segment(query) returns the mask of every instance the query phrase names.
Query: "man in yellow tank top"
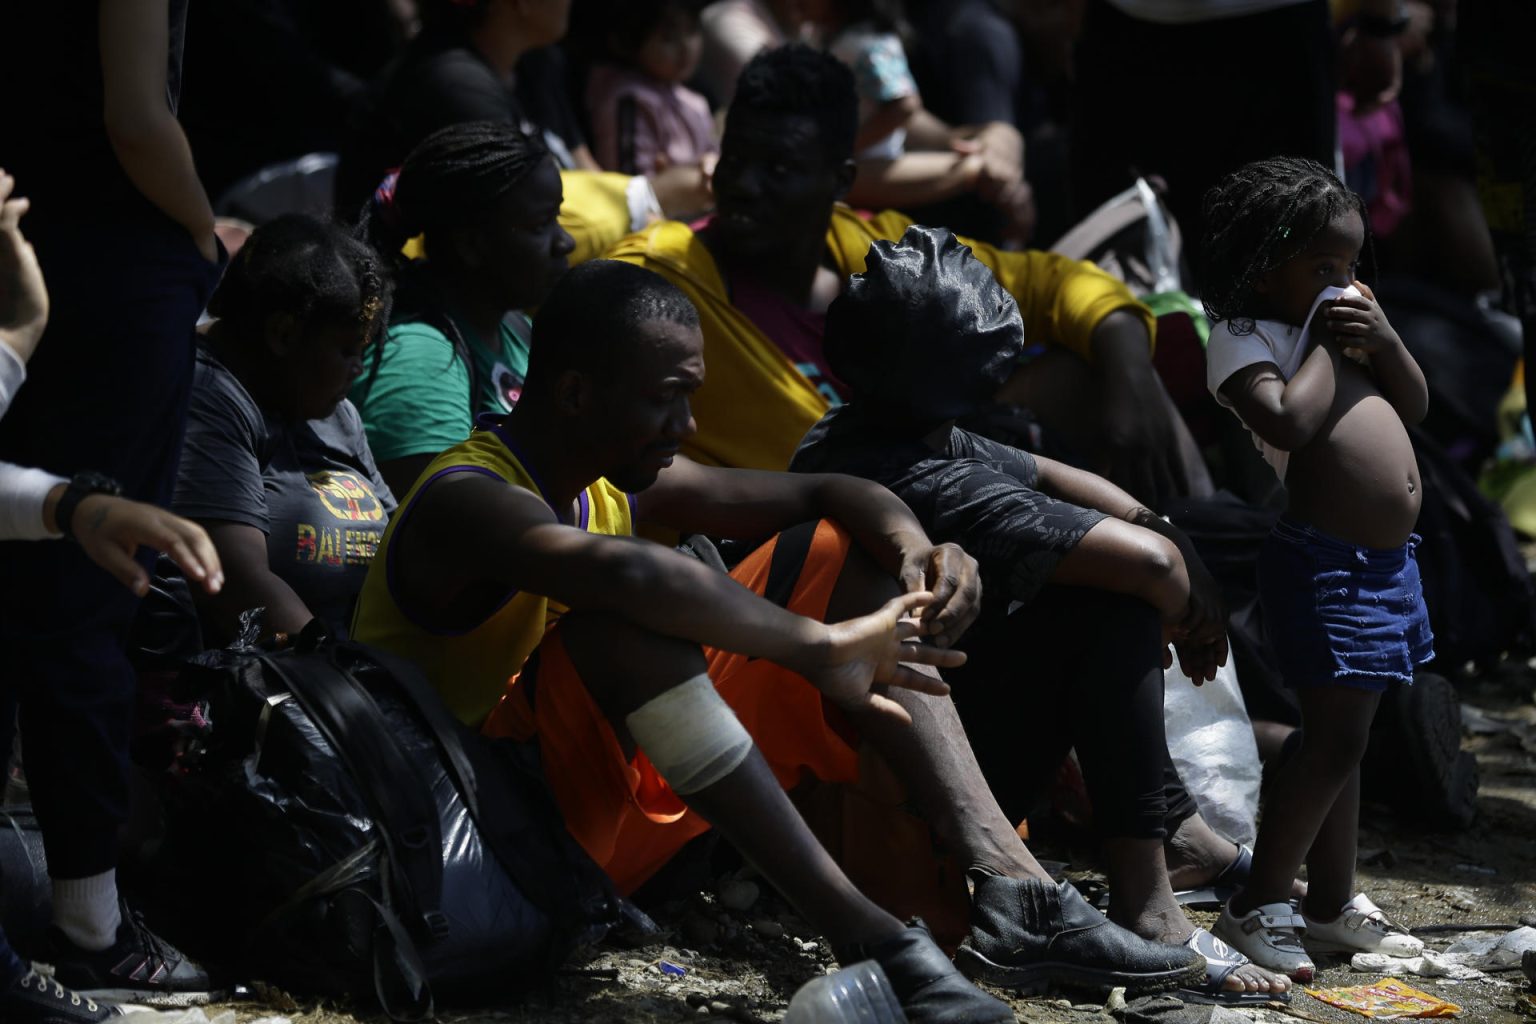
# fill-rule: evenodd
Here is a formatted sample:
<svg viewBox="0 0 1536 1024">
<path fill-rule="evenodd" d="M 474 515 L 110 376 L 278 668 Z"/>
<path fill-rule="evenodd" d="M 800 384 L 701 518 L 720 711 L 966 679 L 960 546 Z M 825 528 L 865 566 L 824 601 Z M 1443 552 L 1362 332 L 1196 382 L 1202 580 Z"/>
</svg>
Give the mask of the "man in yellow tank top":
<svg viewBox="0 0 1536 1024">
<path fill-rule="evenodd" d="M 545 774 L 572 834 L 625 892 L 632 891 L 693 836 L 716 827 L 829 939 L 840 960 L 878 959 L 913 1021 L 1006 1021 L 1011 1011 L 965 982 L 921 925 L 907 926 L 858 891 L 817 841 L 783 792 L 807 775 L 834 782 L 855 780 L 861 739 L 878 749 L 943 842 L 998 898 L 971 908 L 969 945 L 989 962 L 1005 959 L 1019 984 L 1083 983 L 1170 988 L 1204 972 L 1204 960 L 1186 949 L 1149 943 L 1111 923 L 1043 872 L 989 795 L 935 667 L 961 663 L 950 645 L 976 617 L 980 596 L 975 563 L 954 545 L 932 545 L 904 504 L 879 485 L 839 475 L 792 475 L 704 467 L 676 454 L 694 428 L 689 399 L 706 381 L 698 314 L 682 292 L 651 272 L 615 261 L 593 261 L 566 273 L 536 320 L 526 386 L 516 410 L 437 458 L 406 497 L 383 542 L 359 601 L 354 637 L 417 659 L 460 717 L 493 735 L 537 740 Z M 633 537 L 637 524 L 738 539 L 773 537 L 727 576 L 670 548 Z"/>
</svg>

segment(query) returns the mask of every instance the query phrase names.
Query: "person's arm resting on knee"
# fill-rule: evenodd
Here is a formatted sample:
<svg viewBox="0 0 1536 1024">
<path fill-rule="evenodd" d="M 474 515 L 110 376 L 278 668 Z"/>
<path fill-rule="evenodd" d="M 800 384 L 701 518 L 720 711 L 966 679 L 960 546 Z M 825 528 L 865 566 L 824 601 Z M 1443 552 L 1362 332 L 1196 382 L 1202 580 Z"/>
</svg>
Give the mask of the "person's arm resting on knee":
<svg viewBox="0 0 1536 1024">
<path fill-rule="evenodd" d="M 910 669 L 901 662 L 948 667 L 964 662 L 962 653 L 912 642 L 921 627 L 902 618 L 934 600 L 928 592 L 910 591 L 862 617 L 829 625 L 788 611 L 756 595 L 727 576 L 669 548 L 636 538 L 594 534 L 562 524 L 538 495 L 477 473 L 457 473 L 436 482 L 416 503 L 409 543 L 400 553 L 412 576 L 433 576 L 451 590 L 511 588 L 541 594 L 573 610 L 608 611 L 657 633 L 776 662 L 804 676 L 832 702 L 849 709 L 865 707 L 904 719 L 909 716 L 895 703 L 870 691 L 877 682 L 942 695 L 949 690 L 938 678 Z M 766 514 L 751 524 L 771 529 L 809 518 L 800 514 L 781 520 Z M 722 497 L 728 505 L 745 497 L 741 490 Z M 663 487 L 663 499 L 680 500 L 684 495 Z M 694 494 L 702 507 L 722 500 Z"/>
<path fill-rule="evenodd" d="M 1104 477 L 1035 455 L 1041 490 L 1065 501 L 1105 513 L 1119 522 L 1090 532 L 1094 541 L 1080 546 L 1063 562 L 1054 581 L 1136 595 L 1158 610 L 1178 652 L 1181 668 L 1197 685 L 1213 678 L 1227 657 L 1226 604 L 1220 588 L 1199 557 L 1184 532 L 1142 505 L 1131 495 Z"/>
<path fill-rule="evenodd" d="M 831 519 L 848 530 L 858 544 L 910 592 L 928 590 L 934 595 L 922 614 L 923 633 L 943 648 L 955 643 L 980 612 L 981 584 L 975 562 L 956 544 L 934 545 L 906 504 L 878 483 L 839 474 L 792 474 L 711 468 L 680 458 L 637 498 L 638 521 L 705 535 L 748 539 L 762 537 L 794 524 L 821 518 Z"/>
</svg>

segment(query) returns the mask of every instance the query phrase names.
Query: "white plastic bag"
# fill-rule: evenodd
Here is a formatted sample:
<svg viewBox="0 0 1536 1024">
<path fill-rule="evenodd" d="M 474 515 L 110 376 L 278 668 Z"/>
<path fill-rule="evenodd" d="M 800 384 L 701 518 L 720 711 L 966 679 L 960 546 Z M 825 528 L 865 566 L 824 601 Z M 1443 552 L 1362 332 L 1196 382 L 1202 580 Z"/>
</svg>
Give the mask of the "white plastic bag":
<svg viewBox="0 0 1536 1024">
<path fill-rule="evenodd" d="M 201 1007 L 168 1011 L 159 1011 L 131 1005 L 123 1006 L 125 1015 L 121 1018 L 125 1024 L 235 1024 L 236 1014 L 231 1010 L 219 1011 L 210 1019 Z"/>
<path fill-rule="evenodd" d="M 1186 787 L 1191 792 L 1202 814 L 1214 830 L 1241 844 L 1254 842 L 1261 773 L 1255 738 L 1239 687 L 1232 658 L 1219 671 L 1214 679 L 1197 688 L 1175 665 L 1165 672 L 1165 725 L 1169 751 Z"/>
</svg>

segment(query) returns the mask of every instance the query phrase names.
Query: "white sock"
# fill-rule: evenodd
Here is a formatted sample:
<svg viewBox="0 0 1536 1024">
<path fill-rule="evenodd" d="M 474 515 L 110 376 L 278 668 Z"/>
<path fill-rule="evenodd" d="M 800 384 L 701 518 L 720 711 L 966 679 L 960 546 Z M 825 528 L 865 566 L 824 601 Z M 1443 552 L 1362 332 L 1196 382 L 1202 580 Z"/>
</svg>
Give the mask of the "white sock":
<svg viewBox="0 0 1536 1024">
<path fill-rule="evenodd" d="M 114 868 L 100 874 L 80 879 L 52 879 L 52 909 L 54 923 L 71 942 L 86 950 L 96 952 L 107 949 L 115 943 L 121 918 Z"/>
</svg>

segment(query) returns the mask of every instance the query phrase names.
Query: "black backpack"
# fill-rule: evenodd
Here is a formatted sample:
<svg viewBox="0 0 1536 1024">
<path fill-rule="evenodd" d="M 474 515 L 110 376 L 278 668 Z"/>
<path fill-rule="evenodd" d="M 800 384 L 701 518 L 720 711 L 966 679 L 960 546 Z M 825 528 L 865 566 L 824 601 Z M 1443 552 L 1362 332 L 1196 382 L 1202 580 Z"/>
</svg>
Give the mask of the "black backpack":
<svg viewBox="0 0 1536 1024">
<path fill-rule="evenodd" d="M 376 1000 L 396 1020 L 430 1016 L 435 993 L 474 996 L 494 985 L 496 994 L 557 969 L 577 947 L 597 941 L 618 918 L 619 904 L 604 873 L 567 834 L 530 744 L 488 740 L 459 724 L 412 665 L 375 649 L 306 632 L 292 649 L 268 653 L 245 647 L 204 653 L 181 671 L 177 697 L 195 703 L 209 724 L 201 748 L 159 777 L 167 831 L 153 865 L 157 891 L 183 897 L 171 911 L 201 954 L 296 992 Z"/>
</svg>

